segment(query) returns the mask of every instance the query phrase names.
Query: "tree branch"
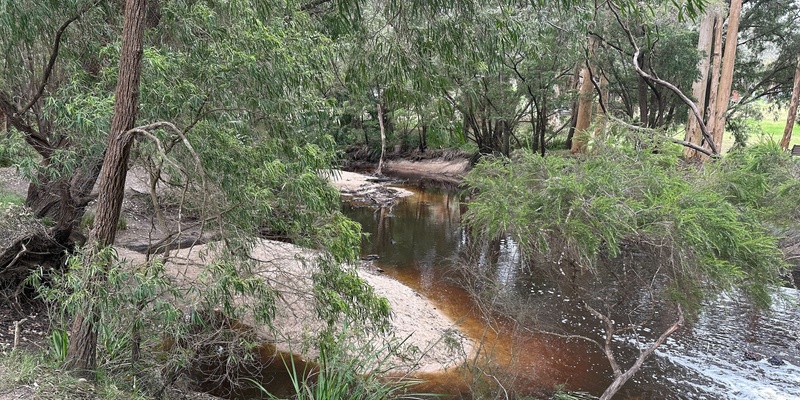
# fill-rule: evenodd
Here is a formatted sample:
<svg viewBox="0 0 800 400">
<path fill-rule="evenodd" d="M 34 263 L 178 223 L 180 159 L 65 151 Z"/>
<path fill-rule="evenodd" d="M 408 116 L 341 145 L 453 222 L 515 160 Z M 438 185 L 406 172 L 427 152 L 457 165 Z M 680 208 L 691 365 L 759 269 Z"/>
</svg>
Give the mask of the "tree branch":
<svg viewBox="0 0 800 400">
<path fill-rule="evenodd" d="M 8 122 L 16 129 L 23 133 L 26 142 L 30 145 L 44 158 L 49 158 L 53 151 L 52 147 L 49 143 L 46 138 L 41 135 L 38 131 L 22 119 L 22 115 L 6 93 L 0 90 L 0 110 L 6 117 Z"/>
<path fill-rule="evenodd" d="M 640 53 L 640 49 L 636 43 L 632 34 L 629 28 L 622 20 L 614 6 L 611 2 L 607 1 L 609 8 L 614 15 L 618 23 L 625 32 L 631 45 L 634 47 L 635 51 L 632 59 L 634 68 L 639 75 L 646 80 L 650 80 L 663 86 L 675 93 L 691 110 L 697 120 L 703 136 L 710 148 L 714 157 L 720 154 L 715 145 L 712 137 L 709 133 L 696 104 L 692 101 L 679 89 L 671 83 L 655 77 L 645 72 L 640 66 L 638 62 L 638 58 Z"/>
<path fill-rule="evenodd" d="M 61 39 L 67 28 L 74 22 L 82 17 L 85 13 L 99 4 L 101 0 L 95 0 L 93 3 L 83 8 L 74 16 L 63 23 L 55 35 L 53 47 L 48 63 L 45 67 L 41 83 L 38 87 L 36 94 L 30 100 L 21 110 L 19 113 L 21 115 L 26 113 L 41 97 L 48 82 L 60 49 Z"/>
<path fill-rule="evenodd" d="M 680 328 L 684 322 L 684 314 L 681 307 L 678 305 L 678 317 L 677 321 L 661 334 L 657 340 L 644 351 L 640 353 L 634 364 L 623 373 L 615 377 L 615 379 L 612 383 L 606 390 L 600 398 L 600 400 L 610 400 L 628 380 L 640 369 L 644 362 L 669 336 Z"/>
</svg>

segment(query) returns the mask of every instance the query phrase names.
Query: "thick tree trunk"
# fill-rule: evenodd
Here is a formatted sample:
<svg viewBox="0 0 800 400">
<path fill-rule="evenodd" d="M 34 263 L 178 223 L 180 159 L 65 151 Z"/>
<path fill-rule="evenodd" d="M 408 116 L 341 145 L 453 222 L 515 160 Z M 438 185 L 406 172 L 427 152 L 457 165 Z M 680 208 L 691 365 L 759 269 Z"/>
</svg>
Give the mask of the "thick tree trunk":
<svg viewBox="0 0 800 400">
<path fill-rule="evenodd" d="M 128 0 L 125 7 L 123 31 L 114 109 L 104 162 L 100 176 L 98 203 L 94 226 L 90 234 L 87 247 L 86 262 L 94 262 L 94 254 L 99 250 L 113 244 L 120 215 L 132 136 L 129 132 L 134 126 L 138 109 L 139 88 L 143 53 L 143 35 L 145 27 L 146 0 Z M 96 359 L 98 311 L 95 304 L 87 304 L 83 314 L 76 315 L 71 331 L 67 357 L 67 367 L 84 374 L 95 369 Z M 105 279 L 104 275 L 95 279 Z"/>
<path fill-rule="evenodd" d="M 716 148 L 721 150 L 722 142 L 726 120 L 726 114 L 730 100 L 736 53 L 739 22 L 742 6 L 742 0 L 731 0 L 728 22 L 728 29 L 726 37 L 724 53 L 724 58 L 722 62 L 722 69 L 720 77 L 719 90 L 717 97 L 715 117 L 716 119 L 713 134 L 713 138 Z"/>
<path fill-rule="evenodd" d="M 506 121 L 501 121 L 503 122 L 498 124 L 502 130 L 501 132 L 502 138 L 502 154 L 506 156 L 510 156 L 510 145 L 512 133 L 511 127 L 510 123 Z"/>
<path fill-rule="evenodd" d="M 697 104 L 697 108 L 704 113 L 706 102 L 706 93 L 708 84 L 710 63 L 712 55 L 711 51 L 713 39 L 714 27 L 714 23 L 716 19 L 716 12 L 709 9 L 704 16 L 700 24 L 698 45 L 697 49 L 701 56 L 697 66 L 700 76 L 692 85 L 692 94 Z M 689 112 L 689 116 L 685 138 L 686 141 L 700 146 L 702 142 L 702 133 L 700 129 L 699 122 L 693 113 Z M 684 147 L 684 157 L 688 159 L 695 157 L 697 151 L 688 147 Z"/>
<path fill-rule="evenodd" d="M 793 88 L 786 124 L 780 146 L 787 151 L 791 140 L 796 117 L 798 105 L 798 101 L 800 97 L 800 58 L 799 56 L 795 73 Z"/>
</svg>

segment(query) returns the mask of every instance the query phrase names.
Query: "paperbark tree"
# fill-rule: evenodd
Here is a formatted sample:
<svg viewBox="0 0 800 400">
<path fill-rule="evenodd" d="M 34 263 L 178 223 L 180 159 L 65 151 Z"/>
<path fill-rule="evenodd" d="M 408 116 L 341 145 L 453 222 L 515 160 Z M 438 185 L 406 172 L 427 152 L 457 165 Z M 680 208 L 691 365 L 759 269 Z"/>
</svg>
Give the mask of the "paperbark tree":
<svg viewBox="0 0 800 400">
<path fill-rule="evenodd" d="M 699 30 L 699 37 L 697 50 L 701 53 L 701 58 L 697 66 L 700 76 L 692 85 L 692 93 L 694 98 L 701 113 L 705 110 L 706 100 L 706 95 L 712 54 L 711 50 L 713 40 L 714 26 L 716 19 L 716 13 L 710 10 L 703 17 Z M 685 137 L 685 141 L 700 145 L 702 141 L 702 135 L 697 118 L 690 111 Z M 686 146 L 684 150 L 684 155 L 686 159 L 693 158 L 696 154 L 696 150 Z"/>
<path fill-rule="evenodd" d="M 728 21 L 728 26 L 722 63 L 722 69 L 720 74 L 719 89 L 717 96 L 714 127 L 712 133 L 714 143 L 716 150 L 721 148 L 726 120 L 726 113 L 728 109 L 730 100 L 736 55 L 739 21 L 742 8 L 742 0 L 732 0 L 730 7 Z"/>
<path fill-rule="evenodd" d="M 587 46 L 587 56 L 581 72 L 581 84 L 580 88 L 575 129 L 575 133 L 572 139 L 571 153 L 584 153 L 586 145 L 586 136 L 591 121 L 594 87 L 592 80 L 590 65 L 591 54 L 593 51 L 596 43 L 595 39 L 590 37 Z"/>
<path fill-rule="evenodd" d="M 798 100 L 800 97 L 800 57 L 798 57 L 797 68 L 796 66 L 792 94 L 786 124 L 780 146 L 787 151 L 791 140 L 796 117 L 798 105 Z"/>
<path fill-rule="evenodd" d="M 110 134 L 107 140 L 107 147 L 99 180 L 99 194 L 94 225 L 87 242 L 87 255 L 84 262 L 91 263 L 95 261 L 93 255 L 114 243 L 120 215 L 132 138 L 130 131 L 134 127 L 138 110 L 139 88 L 142 69 L 143 47 L 143 35 L 145 27 L 146 0 L 128 0 L 125 5 L 123 29 L 118 78 L 115 93 L 115 102 Z M 83 313 L 76 315 L 72 326 L 67 355 L 67 367 L 84 374 L 95 369 L 96 362 L 97 328 L 98 315 L 95 304 L 87 304 Z M 97 262 L 109 262 L 103 256 Z M 96 279 L 105 279 L 102 275 Z M 101 266 L 104 270 L 108 266 Z"/>
</svg>

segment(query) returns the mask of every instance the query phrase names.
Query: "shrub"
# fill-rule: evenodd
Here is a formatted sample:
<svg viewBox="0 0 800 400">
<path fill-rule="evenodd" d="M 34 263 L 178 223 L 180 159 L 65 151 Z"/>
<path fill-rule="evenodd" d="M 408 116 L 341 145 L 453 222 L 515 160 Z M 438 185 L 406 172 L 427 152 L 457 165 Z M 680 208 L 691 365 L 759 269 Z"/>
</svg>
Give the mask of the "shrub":
<svg viewBox="0 0 800 400">
<path fill-rule="evenodd" d="M 680 166 L 673 150 L 648 138 L 616 138 L 593 142 L 594 153 L 586 158 L 540 157 L 526 151 L 517 152 L 511 159 L 495 158 L 485 160 L 468 175 L 466 184 L 476 193 L 465 219 L 478 235 L 488 237 L 509 235 L 520 244 L 524 255 L 549 255 L 568 259 L 583 270 L 595 273 L 599 255 L 617 256 L 625 242 L 653 244 L 662 249 L 660 276 L 671 282 L 673 294 L 696 292 L 700 288 L 708 289 L 708 293 L 738 288 L 762 306 L 769 301 L 768 288 L 778 282 L 786 267 L 774 236 L 769 234 L 764 218 L 784 213 L 789 188 L 798 185 L 797 175 L 792 175 L 792 162 L 776 146 L 764 145 L 750 147 L 717 164 L 699 170 Z"/>
</svg>

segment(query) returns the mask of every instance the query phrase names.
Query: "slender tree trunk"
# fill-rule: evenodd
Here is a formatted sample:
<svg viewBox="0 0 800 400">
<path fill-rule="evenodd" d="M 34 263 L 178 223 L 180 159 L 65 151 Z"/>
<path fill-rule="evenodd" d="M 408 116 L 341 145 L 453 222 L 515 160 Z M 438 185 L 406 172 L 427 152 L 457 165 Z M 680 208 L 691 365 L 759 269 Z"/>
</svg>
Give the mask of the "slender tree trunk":
<svg viewBox="0 0 800 400">
<path fill-rule="evenodd" d="M 647 84 L 642 76 L 638 76 L 637 84 L 638 94 L 638 101 L 639 111 L 640 125 L 644 127 L 648 127 L 649 120 L 648 93 L 648 88 Z M 646 68 L 642 62 L 643 57 L 641 54 L 639 62 L 643 70 Z"/>
<path fill-rule="evenodd" d="M 578 117 L 579 100 L 575 100 L 572 104 L 570 117 L 569 128 L 566 143 L 566 148 L 571 149 L 572 147 L 574 135 Z M 575 67 L 573 75 L 572 83 L 570 87 L 575 90 L 580 90 L 580 75 L 582 70 L 581 67 L 582 63 L 578 62 Z"/>
<path fill-rule="evenodd" d="M 591 72 L 589 67 L 591 55 L 594 49 L 595 44 L 595 40 L 590 38 L 588 42 L 589 52 L 589 57 L 585 60 L 586 64 L 583 68 L 581 74 L 582 81 L 579 93 L 578 110 L 575 130 L 571 150 L 572 153 L 583 153 L 585 149 L 588 130 L 591 120 L 593 97 L 594 87 L 591 80 Z"/>
<path fill-rule="evenodd" d="M 500 126 L 502 138 L 502 151 L 503 155 L 508 156 L 510 155 L 510 144 L 512 133 L 510 123 L 507 121 L 503 121 L 497 125 Z"/>
<path fill-rule="evenodd" d="M 610 111 L 608 109 L 607 111 L 609 94 L 608 85 L 609 83 L 604 73 L 600 73 L 600 80 L 599 87 L 600 91 L 598 104 L 597 107 L 597 122 L 595 128 L 595 136 L 602 133 L 605 129 L 607 119 L 605 114 Z"/>
<path fill-rule="evenodd" d="M 800 97 L 800 58 L 799 56 L 795 73 L 793 88 L 786 124 L 780 146 L 787 151 L 791 140 L 796 117 L 798 105 L 798 100 Z"/>
<path fill-rule="evenodd" d="M 697 66 L 700 76 L 692 85 L 692 93 L 698 108 L 702 112 L 704 112 L 706 103 L 706 92 L 708 84 L 710 62 L 712 55 L 711 51 L 714 31 L 714 23 L 716 19 L 716 11 L 709 10 L 703 17 L 700 25 L 698 45 L 697 49 L 701 56 Z M 702 143 L 702 134 L 700 129 L 699 122 L 692 112 L 689 112 L 688 122 L 685 137 L 687 142 L 699 145 Z M 696 151 L 688 147 L 684 147 L 684 157 L 688 159 L 695 157 Z"/>
<path fill-rule="evenodd" d="M 546 149 L 545 146 L 546 142 L 545 138 L 547 130 L 547 101 L 546 103 L 547 96 L 542 96 L 541 105 L 540 109 L 538 110 L 539 120 L 538 124 L 539 126 L 539 141 L 540 153 L 541 157 L 545 157 L 545 153 Z"/>
<path fill-rule="evenodd" d="M 719 90 L 717 97 L 715 116 L 716 120 L 712 136 L 717 149 L 721 151 L 722 142 L 726 120 L 726 114 L 729 105 L 731 93 L 736 53 L 739 22 L 742 6 L 742 0 L 731 0 L 728 22 L 728 27 L 722 64 L 722 69 L 720 77 Z"/>
<path fill-rule="evenodd" d="M 138 108 L 139 87 L 143 54 L 143 34 L 145 27 L 146 0 L 128 0 L 125 5 L 123 31 L 114 109 L 104 162 L 100 175 L 98 205 L 94 225 L 87 244 L 86 262 L 95 262 L 94 254 L 99 250 L 113 244 L 120 215 L 132 136 L 128 131 L 134 127 Z M 95 369 L 96 357 L 98 312 L 96 304 L 88 304 L 83 312 L 76 315 L 71 332 L 67 356 L 67 365 L 69 369 L 85 374 Z M 105 280 L 104 276 L 88 279 L 98 279 Z M 107 271 L 108 265 L 101 266 Z"/>
<path fill-rule="evenodd" d="M 428 125 L 426 124 L 422 124 L 421 126 L 419 147 L 420 151 L 424 153 L 427 148 L 427 137 Z"/>
<path fill-rule="evenodd" d="M 384 111 L 382 103 L 379 100 L 377 107 L 378 116 L 381 138 L 381 153 L 378 165 L 375 172 L 376 175 L 382 175 L 382 168 L 385 155 L 386 141 L 386 132 L 384 124 Z"/>
</svg>

